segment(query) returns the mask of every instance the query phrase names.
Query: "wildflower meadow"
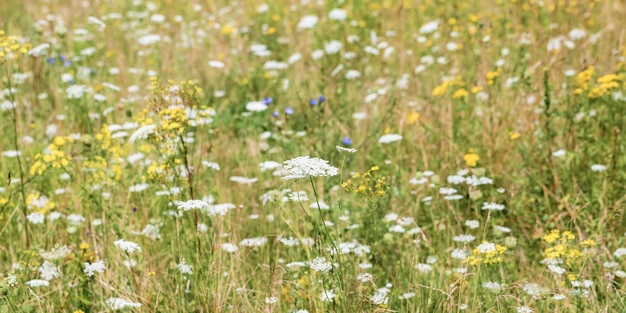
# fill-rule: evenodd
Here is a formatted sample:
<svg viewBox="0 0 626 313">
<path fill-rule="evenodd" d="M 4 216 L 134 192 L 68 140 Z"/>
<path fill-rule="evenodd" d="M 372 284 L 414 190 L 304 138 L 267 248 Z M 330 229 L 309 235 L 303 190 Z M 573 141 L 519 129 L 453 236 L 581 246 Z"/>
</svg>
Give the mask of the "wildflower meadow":
<svg viewBox="0 0 626 313">
<path fill-rule="evenodd" d="M 1 0 L 0 15 L 0 312 L 286 312 L 290 313 L 353 312 L 626 312 L 626 0 L 123 0 Z"/>
</svg>

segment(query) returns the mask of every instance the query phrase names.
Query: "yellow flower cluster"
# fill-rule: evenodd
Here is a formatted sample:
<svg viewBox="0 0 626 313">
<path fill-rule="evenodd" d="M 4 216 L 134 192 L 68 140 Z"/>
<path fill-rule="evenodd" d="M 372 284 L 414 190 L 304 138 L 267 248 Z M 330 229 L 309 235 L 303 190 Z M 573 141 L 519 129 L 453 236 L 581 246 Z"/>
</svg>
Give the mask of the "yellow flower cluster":
<svg viewBox="0 0 626 313">
<path fill-rule="evenodd" d="M 170 133 L 170 137 L 174 135 L 178 135 L 182 134 L 187 126 L 189 126 L 189 121 L 187 117 L 186 109 L 179 107 L 173 107 L 160 110 L 158 114 L 161 119 L 162 124 L 161 127 L 163 131 Z"/>
<path fill-rule="evenodd" d="M 499 77 L 501 73 L 501 69 L 497 69 L 496 71 L 491 71 L 487 72 L 486 76 L 487 84 L 491 86 L 492 85 L 494 84 L 495 80 Z"/>
<path fill-rule="evenodd" d="M 543 236 L 542 238 L 549 246 L 543 251 L 547 259 L 556 260 L 562 260 L 569 266 L 580 264 L 584 255 L 583 251 L 581 251 L 580 247 L 589 248 L 596 245 L 595 241 L 591 239 L 584 240 L 578 244 L 575 239 L 576 239 L 575 235 L 569 231 L 552 230 L 549 234 Z"/>
<path fill-rule="evenodd" d="M 20 55 L 26 54 L 33 46 L 29 43 L 21 43 L 18 37 L 14 36 L 6 36 L 4 31 L 0 30 L 0 64 L 2 64 L 9 60 L 14 60 L 18 59 Z"/>
<path fill-rule="evenodd" d="M 612 90 L 619 88 L 620 84 L 619 82 L 626 80 L 623 74 L 619 75 L 613 74 L 608 74 L 597 79 L 597 84 L 590 90 L 589 94 L 589 98 L 596 98 L 604 96 L 609 95 Z"/>
<path fill-rule="evenodd" d="M 595 73 L 595 68 L 594 66 L 590 66 L 590 67 L 583 71 L 577 74 L 576 79 L 576 84 L 578 88 L 575 91 L 576 94 L 581 94 L 589 89 L 589 83 L 591 79 Z"/>
<path fill-rule="evenodd" d="M 435 87 L 432 92 L 432 96 L 437 97 L 445 95 L 447 91 L 450 87 L 458 86 L 463 87 L 465 84 L 460 76 L 457 76 L 453 79 L 448 79 L 444 80 L 441 84 Z M 453 98 L 459 98 L 467 96 L 468 92 L 464 88 L 460 88 L 453 93 Z"/>
<path fill-rule="evenodd" d="M 49 153 L 44 154 L 38 153 L 40 154 L 35 155 L 35 161 L 31 167 L 29 171 L 30 175 L 42 175 L 49 167 L 56 168 L 64 168 L 69 164 L 69 160 L 64 151 L 60 149 L 69 142 L 70 143 L 74 141 L 69 137 L 62 137 L 58 136 L 54 138 L 53 143 L 48 146 Z"/>
<path fill-rule="evenodd" d="M 471 265 L 474 266 L 482 264 L 489 265 L 500 263 L 503 261 L 503 254 L 507 251 L 506 247 L 501 245 L 487 242 L 483 242 L 483 243 L 473 250 L 471 255 L 464 260 Z"/>
<path fill-rule="evenodd" d="M 108 127 L 105 123 L 102 127 L 100 132 L 95 137 L 100 147 L 101 151 L 107 155 L 109 161 L 97 155 L 91 162 L 84 167 L 98 169 L 101 173 L 96 176 L 111 177 L 115 180 L 121 179 L 122 173 L 122 165 L 117 160 L 123 159 L 127 153 L 120 143 L 113 139 Z M 104 172 L 107 167 L 111 167 L 108 169 L 113 172 L 108 175 Z"/>
<path fill-rule="evenodd" d="M 362 174 L 358 172 L 349 179 L 342 183 L 342 186 L 346 191 L 351 192 L 368 197 L 381 197 L 386 194 L 388 187 L 385 177 L 377 177 L 377 173 L 380 169 L 380 166 L 372 166 L 368 171 Z"/>
</svg>

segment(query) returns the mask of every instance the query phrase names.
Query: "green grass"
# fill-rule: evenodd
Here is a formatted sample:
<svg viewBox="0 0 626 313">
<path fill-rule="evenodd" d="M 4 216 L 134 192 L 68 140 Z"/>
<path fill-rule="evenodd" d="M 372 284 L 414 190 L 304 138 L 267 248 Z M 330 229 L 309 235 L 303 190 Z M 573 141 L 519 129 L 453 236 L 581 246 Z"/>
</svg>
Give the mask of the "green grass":
<svg viewBox="0 0 626 313">
<path fill-rule="evenodd" d="M 108 312 L 118 307 L 135 312 L 626 312 L 626 217 L 626 45 L 625 4 L 618 0 L 322 1 L 238 1 L 178 2 L 167 0 L 94 2 L 7 0 L 0 8 L 0 133 L 0 171 L 5 178 L 0 184 L 0 312 Z M 283 162 L 300 156 L 320 157 L 338 172 L 285 181 Z M 297 27 L 308 14 L 319 19 L 310 30 Z M 142 248 L 130 253 L 120 247 L 121 238 Z M 347 19 L 332 20 L 328 13 L 343 8 Z M 188 210 L 178 209 L 187 200 L 204 200 Z M 44 43 L 50 45 L 39 54 L 32 49 Z M 336 146 L 357 149 L 356 153 L 340 151 Z"/>
</svg>

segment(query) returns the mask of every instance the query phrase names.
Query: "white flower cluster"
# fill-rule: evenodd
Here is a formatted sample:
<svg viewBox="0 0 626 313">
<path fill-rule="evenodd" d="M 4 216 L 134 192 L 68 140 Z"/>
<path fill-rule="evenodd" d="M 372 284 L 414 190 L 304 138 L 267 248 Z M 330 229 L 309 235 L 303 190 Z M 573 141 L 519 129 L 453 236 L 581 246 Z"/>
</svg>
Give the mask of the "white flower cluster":
<svg viewBox="0 0 626 313">
<path fill-rule="evenodd" d="M 328 161 L 317 158 L 312 158 L 308 156 L 301 156 L 284 162 L 283 167 L 290 173 L 282 178 L 286 180 L 293 180 L 311 177 L 332 176 L 336 176 L 338 173 L 338 168 L 332 166 L 328 164 Z"/>
</svg>

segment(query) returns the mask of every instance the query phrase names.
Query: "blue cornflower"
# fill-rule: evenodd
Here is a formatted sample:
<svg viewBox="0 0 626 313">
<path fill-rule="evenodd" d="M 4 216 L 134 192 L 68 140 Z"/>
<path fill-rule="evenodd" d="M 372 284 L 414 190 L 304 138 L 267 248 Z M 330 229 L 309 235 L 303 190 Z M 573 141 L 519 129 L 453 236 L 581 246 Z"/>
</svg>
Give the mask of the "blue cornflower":
<svg viewBox="0 0 626 313">
<path fill-rule="evenodd" d="M 311 106 L 316 106 L 318 103 L 317 99 L 310 99 L 309 103 L 310 103 Z"/>
<path fill-rule="evenodd" d="M 326 99 L 323 95 L 320 95 L 319 98 L 319 102 L 320 104 L 324 102 Z"/>
<path fill-rule="evenodd" d="M 265 105 L 269 105 L 273 102 L 273 98 L 269 97 L 265 98 L 264 97 L 262 101 Z"/>
<path fill-rule="evenodd" d="M 55 59 L 51 57 L 47 58 L 46 61 L 47 63 L 52 65 L 53 64 L 55 63 Z"/>
<path fill-rule="evenodd" d="M 348 137 L 344 137 L 342 140 L 342 142 L 345 146 L 349 146 L 352 145 L 352 139 Z"/>
<path fill-rule="evenodd" d="M 291 115 L 295 112 L 294 111 L 291 107 L 287 107 L 285 110 L 285 114 L 290 115 Z"/>
<path fill-rule="evenodd" d="M 276 118 L 279 116 L 279 112 L 277 111 L 273 111 L 272 116 Z"/>
</svg>

